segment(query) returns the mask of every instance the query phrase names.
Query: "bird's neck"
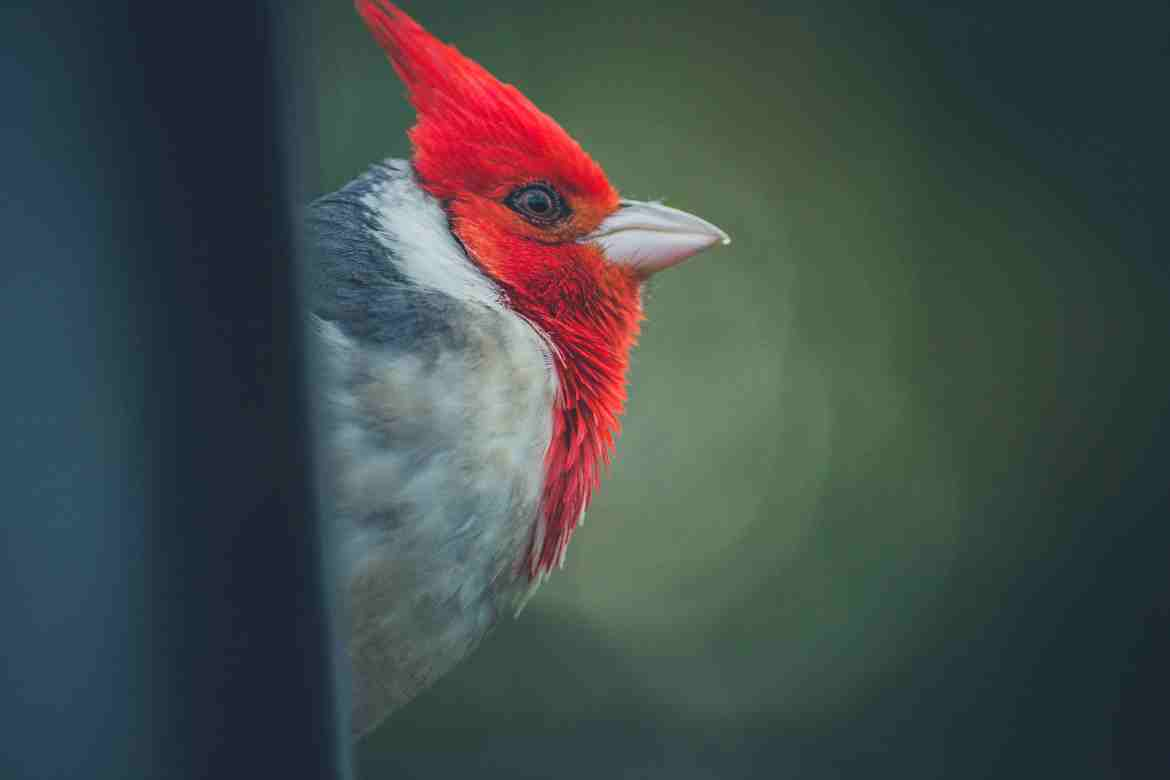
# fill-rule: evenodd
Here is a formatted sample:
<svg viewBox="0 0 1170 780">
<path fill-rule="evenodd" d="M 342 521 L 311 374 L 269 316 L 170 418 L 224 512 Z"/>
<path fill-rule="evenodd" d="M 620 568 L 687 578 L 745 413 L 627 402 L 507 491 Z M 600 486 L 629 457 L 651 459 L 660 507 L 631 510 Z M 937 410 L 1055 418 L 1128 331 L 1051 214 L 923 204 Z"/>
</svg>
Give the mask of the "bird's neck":
<svg viewBox="0 0 1170 780">
<path fill-rule="evenodd" d="M 603 466 L 608 465 L 620 428 L 620 419 L 626 399 L 626 378 L 630 351 L 637 338 L 642 312 L 637 284 L 599 287 L 584 298 L 574 297 L 557 301 L 531 301 L 520 297 L 514 301 L 515 309 L 545 335 L 553 353 L 559 389 L 554 403 L 552 436 L 546 458 L 541 518 L 536 527 L 526 561 L 530 578 L 538 582 L 563 561 L 570 537 L 582 520 L 592 494 L 598 486 Z"/>
<path fill-rule="evenodd" d="M 544 336 L 553 355 L 559 388 L 553 411 L 553 433 L 545 461 L 545 480 L 540 521 L 536 525 L 526 563 L 530 579 L 539 580 L 562 561 L 570 536 L 579 523 L 616 442 L 626 395 L 626 375 L 630 351 L 637 338 L 641 318 L 640 281 L 629 268 L 608 263 L 597 249 L 574 242 L 544 244 L 511 234 L 477 209 L 477 203 L 450 202 L 451 229 L 480 271 L 498 287 L 506 305 Z"/>
</svg>

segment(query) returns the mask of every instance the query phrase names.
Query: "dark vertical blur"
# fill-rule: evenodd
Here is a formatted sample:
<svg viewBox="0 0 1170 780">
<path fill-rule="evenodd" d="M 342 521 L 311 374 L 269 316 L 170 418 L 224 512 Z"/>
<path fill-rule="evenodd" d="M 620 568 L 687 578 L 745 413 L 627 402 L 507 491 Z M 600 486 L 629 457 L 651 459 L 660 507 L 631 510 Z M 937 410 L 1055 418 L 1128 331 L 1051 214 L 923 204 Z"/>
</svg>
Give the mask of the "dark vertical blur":
<svg viewBox="0 0 1170 780">
<path fill-rule="evenodd" d="M 203 5 L 114 1 L 87 8 L 61 3 L 1 12 L 0 118 L 0 356 L 0 474 L 4 475 L 0 531 L 0 724 L 0 776 L 7 778 L 85 778 L 336 777 L 339 765 L 317 534 L 306 459 L 289 211 L 277 117 L 291 98 L 273 79 L 274 21 L 263 4 Z"/>
</svg>

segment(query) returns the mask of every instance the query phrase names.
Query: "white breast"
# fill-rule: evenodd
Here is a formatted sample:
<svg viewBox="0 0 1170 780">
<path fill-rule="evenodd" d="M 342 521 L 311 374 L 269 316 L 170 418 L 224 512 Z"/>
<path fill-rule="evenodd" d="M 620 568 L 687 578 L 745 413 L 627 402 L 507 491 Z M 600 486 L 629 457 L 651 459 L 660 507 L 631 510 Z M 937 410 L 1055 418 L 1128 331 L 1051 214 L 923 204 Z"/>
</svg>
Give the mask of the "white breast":
<svg viewBox="0 0 1170 780">
<path fill-rule="evenodd" d="M 418 325 L 413 342 L 363 340 L 334 323 L 315 318 L 324 507 L 339 546 L 349 650 L 354 676 L 353 727 L 360 734 L 439 677 L 472 649 L 502 613 L 512 611 L 529 587 L 523 562 L 539 513 L 544 459 L 550 440 L 556 377 L 544 339 L 525 321 L 502 304 L 495 286 L 474 267 L 451 236 L 441 209 L 406 176 L 365 192 L 366 206 L 377 208 L 378 239 L 410 289 L 395 286 L 394 297 L 444 320 L 431 329 Z"/>
</svg>

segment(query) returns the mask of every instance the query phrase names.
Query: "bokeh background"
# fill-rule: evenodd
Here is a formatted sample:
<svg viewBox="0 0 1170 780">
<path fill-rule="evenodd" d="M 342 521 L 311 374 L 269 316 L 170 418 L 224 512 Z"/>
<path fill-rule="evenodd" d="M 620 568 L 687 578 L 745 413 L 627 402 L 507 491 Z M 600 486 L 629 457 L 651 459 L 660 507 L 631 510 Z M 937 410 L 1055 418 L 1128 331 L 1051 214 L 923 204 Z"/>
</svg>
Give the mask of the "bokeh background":
<svg viewBox="0 0 1170 780">
<path fill-rule="evenodd" d="M 661 199 L 719 223 L 735 241 L 653 281 L 618 457 L 560 571 L 515 623 L 504 624 L 471 659 L 357 747 L 360 777 L 1135 777 L 1170 766 L 1156 637 L 1167 631 L 1164 437 L 1167 417 L 1164 133 L 1168 14 L 1165 7 L 884 3 L 672 3 L 602 0 L 576 6 L 524 2 L 403 4 L 430 29 L 521 89 L 579 139 L 627 196 Z M 295 49 L 317 100 L 314 122 L 300 122 L 312 191 L 329 192 L 382 156 L 405 156 L 412 115 L 394 75 L 346 2 L 303 4 Z"/>
<path fill-rule="evenodd" d="M 1160 4 L 718 3 L 597 0 L 579 7 L 506 1 L 406 3 L 426 25 L 523 90 L 576 135 L 629 196 L 663 199 L 724 226 L 736 240 L 654 280 L 617 461 L 559 571 L 516 621 L 507 621 L 470 660 L 354 748 L 360 778 L 1168 778 L 1170 305 L 1166 228 L 1170 5 Z M 0 3 L 0 705 L 0 779 L 340 777 L 334 723 L 299 370 L 299 313 L 291 302 L 290 206 L 340 186 L 376 158 L 405 155 L 410 113 L 391 70 L 345 0 L 210 4 L 109 0 L 99 3 Z"/>
</svg>

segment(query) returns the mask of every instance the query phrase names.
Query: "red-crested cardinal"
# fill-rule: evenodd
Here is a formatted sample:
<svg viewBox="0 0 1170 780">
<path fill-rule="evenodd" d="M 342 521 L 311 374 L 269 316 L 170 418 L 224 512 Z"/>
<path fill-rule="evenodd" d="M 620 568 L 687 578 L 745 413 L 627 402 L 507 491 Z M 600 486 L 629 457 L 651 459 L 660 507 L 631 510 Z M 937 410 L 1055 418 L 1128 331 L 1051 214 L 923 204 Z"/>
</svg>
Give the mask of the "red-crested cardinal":
<svg viewBox="0 0 1170 780">
<path fill-rule="evenodd" d="M 626 394 L 626 370 L 642 316 L 640 290 L 647 277 L 717 243 L 729 243 L 725 232 L 698 217 L 663 205 L 622 199 L 596 162 L 554 121 L 514 88 L 432 35 L 388 1 L 358 0 L 356 7 L 405 84 L 418 121 L 410 131 L 413 160 L 386 160 L 310 206 L 308 220 L 314 255 L 308 288 L 314 348 L 319 358 L 314 381 L 321 413 L 323 498 L 340 550 L 346 641 L 352 674 L 352 729 L 360 735 L 444 674 L 471 651 L 503 613 L 515 613 L 564 555 L 614 446 Z"/>
</svg>

